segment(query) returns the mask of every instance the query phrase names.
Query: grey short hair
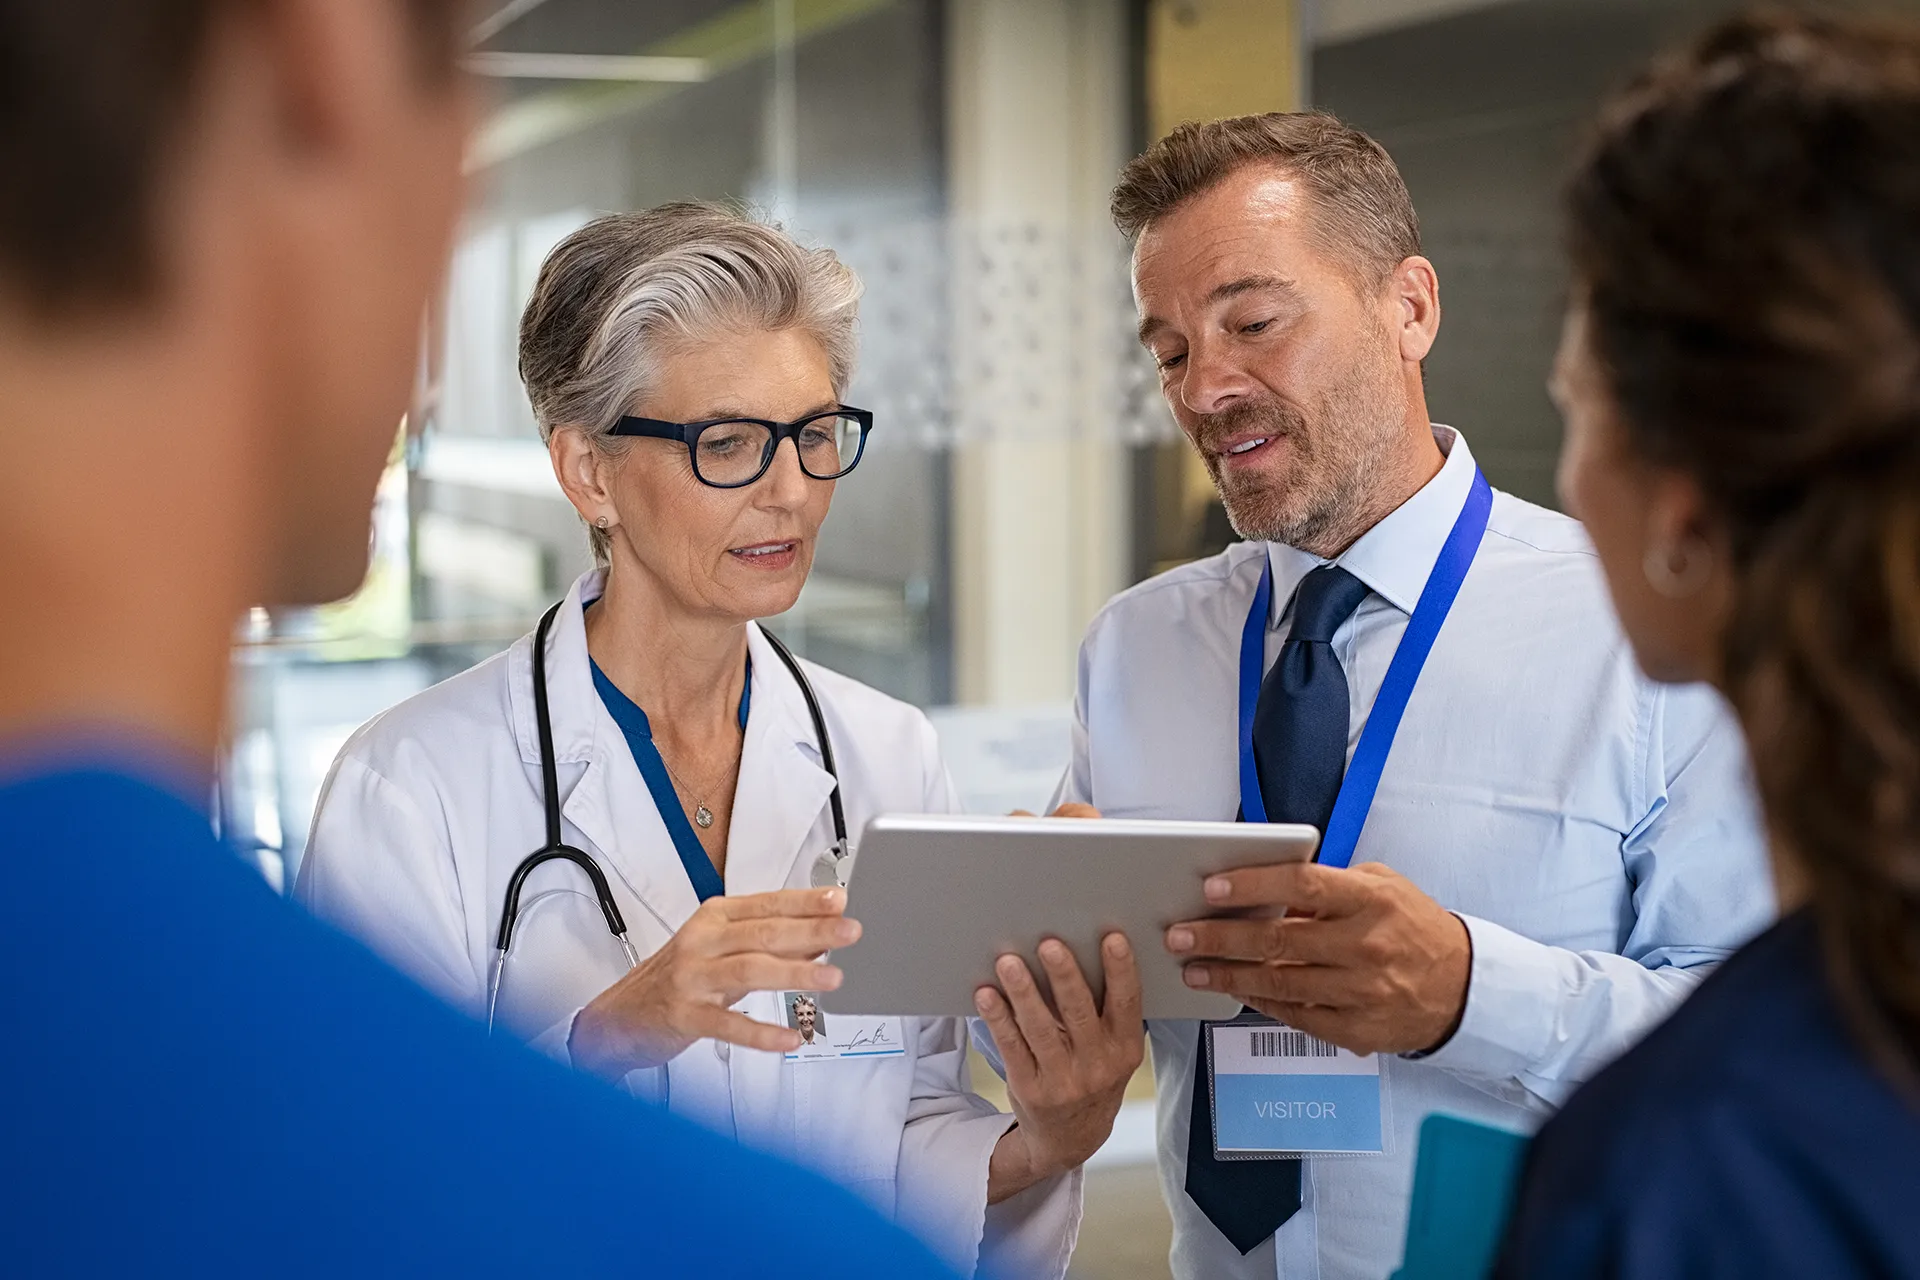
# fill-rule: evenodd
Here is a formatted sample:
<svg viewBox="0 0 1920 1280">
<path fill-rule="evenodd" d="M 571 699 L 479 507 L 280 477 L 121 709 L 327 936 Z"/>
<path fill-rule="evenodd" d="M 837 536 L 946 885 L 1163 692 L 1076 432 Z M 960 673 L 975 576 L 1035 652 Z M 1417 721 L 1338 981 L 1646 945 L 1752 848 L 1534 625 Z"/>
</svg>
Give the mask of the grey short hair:
<svg viewBox="0 0 1920 1280">
<path fill-rule="evenodd" d="M 839 397 L 852 378 L 857 356 L 857 308 L 864 287 L 856 274 L 829 249 L 803 247 L 777 225 L 736 207 L 708 203 L 684 202 L 596 218 L 568 237 L 546 257 L 520 323 L 519 368 L 543 441 L 563 426 L 583 431 L 596 449 L 617 457 L 630 442 L 607 431 L 648 392 L 661 366 L 678 344 L 729 332 L 804 329 L 819 342 L 827 357 L 834 394 Z M 596 562 L 608 561 L 608 539 L 601 530 L 588 528 Z"/>
</svg>

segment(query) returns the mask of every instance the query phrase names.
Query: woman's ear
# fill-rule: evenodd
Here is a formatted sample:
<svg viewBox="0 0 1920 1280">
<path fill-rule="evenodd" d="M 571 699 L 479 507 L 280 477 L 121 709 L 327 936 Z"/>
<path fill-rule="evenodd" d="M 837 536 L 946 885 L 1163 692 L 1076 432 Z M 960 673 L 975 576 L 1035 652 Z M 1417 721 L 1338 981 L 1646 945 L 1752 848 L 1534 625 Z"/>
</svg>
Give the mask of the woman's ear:
<svg viewBox="0 0 1920 1280">
<path fill-rule="evenodd" d="M 1650 478 L 1647 500 L 1647 527 L 1644 569 L 1649 585 L 1668 599 L 1689 601 L 1709 614 L 1713 606 L 1724 603 L 1728 591 L 1729 551 L 1722 527 L 1713 514 L 1704 492 L 1692 477 L 1676 470 L 1663 470 Z"/>
<path fill-rule="evenodd" d="M 1693 477 L 1677 471 L 1664 470 L 1652 477 L 1648 494 L 1648 552 L 1684 554 L 1687 549 L 1702 548 L 1708 556 L 1718 553 L 1716 529 L 1710 518 L 1705 497 Z"/>
<path fill-rule="evenodd" d="M 553 430 L 549 439 L 549 452 L 556 479 L 568 499 L 586 523 L 603 529 L 618 523 L 618 516 L 611 497 L 611 464 L 591 444 L 586 433 L 577 427 L 561 426 Z"/>
<path fill-rule="evenodd" d="M 1643 569 L 1648 586 L 1662 599 L 1658 613 L 1665 636 L 1660 651 L 1668 657 L 1660 669 L 1647 665 L 1655 679 L 1719 681 L 1724 632 L 1730 622 L 1736 589 L 1731 547 L 1725 528 L 1696 479 L 1677 471 L 1664 470 L 1652 479 L 1647 501 L 1647 543 Z"/>
</svg>

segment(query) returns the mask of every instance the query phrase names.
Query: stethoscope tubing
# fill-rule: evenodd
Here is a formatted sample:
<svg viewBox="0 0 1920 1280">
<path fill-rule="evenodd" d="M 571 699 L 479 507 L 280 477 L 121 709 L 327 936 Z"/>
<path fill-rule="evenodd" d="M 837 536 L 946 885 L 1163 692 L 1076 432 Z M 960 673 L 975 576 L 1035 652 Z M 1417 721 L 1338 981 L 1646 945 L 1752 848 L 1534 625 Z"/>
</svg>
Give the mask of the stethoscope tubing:
<svg viewBox="0 0 1920 1280">
<path fill-rule="evenodd" d="M 533 637 L 532 662 L 533 693 L 540 758 L 546 842 L 519 863 L 508 882 L 489 976 L 487 996 L 487 1028 L 492 1030 L 506 962 L 519 916 L 521 892 L 528 877 L 536 868 L 554 859 L 572 862 L 587 876 L 611 934 L 621 944 L 631 968 L 638 965 L 639 957 L 603 870 L 589 854 L 563 842 L 556 755 L 552 736 L 545 654 L 550 629 L 565 600 L 550 607 L 541 618 Z M 824 768 L 832 780 L 829 798 L 835 841 L 829 852 L 834 867 L 841 868 L 849 854 L 849 841 L 834 754 L 825 718 L 815 693 L 796 658 L 781 640 L 763 628 L 760 632 L 791 673 L 806 703 Z"/>
</svg>

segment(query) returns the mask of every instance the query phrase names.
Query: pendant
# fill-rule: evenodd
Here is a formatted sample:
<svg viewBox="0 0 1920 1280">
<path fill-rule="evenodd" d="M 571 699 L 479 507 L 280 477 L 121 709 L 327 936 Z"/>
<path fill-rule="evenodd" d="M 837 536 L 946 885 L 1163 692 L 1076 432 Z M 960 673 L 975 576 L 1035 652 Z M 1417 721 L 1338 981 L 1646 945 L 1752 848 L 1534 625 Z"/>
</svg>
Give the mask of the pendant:
<svg viewBox="0 0 1920 1280">
<path fill-rule="evenodd" d="M 696 825 L 703 829 L 711 828 L 714 822 L 714 815 L 705 805 L 697 805 L 694 817 Z"/>
</svg>

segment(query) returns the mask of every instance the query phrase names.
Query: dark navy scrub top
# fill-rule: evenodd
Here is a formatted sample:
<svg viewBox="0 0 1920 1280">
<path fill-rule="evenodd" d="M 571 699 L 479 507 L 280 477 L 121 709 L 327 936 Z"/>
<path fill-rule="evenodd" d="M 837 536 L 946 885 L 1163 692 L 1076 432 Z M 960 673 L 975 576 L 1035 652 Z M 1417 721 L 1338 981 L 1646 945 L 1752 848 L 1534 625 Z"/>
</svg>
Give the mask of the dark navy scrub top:
<svg viewBox="0 0 1920 1280">
<path fill-rule="evenodd" d="M 725 894 L 724 883 L 688 819 L 663 758 L 652 738 L 650 722 L 645 712 L 614 684 L 590 657 L 592 679 L 605 707 L 622 731 L 657 809 L 660 813 L 700 902 Z M 750 714 L 751 662 L 749 658 L 747 676 L 737 714 L 739 727 L 744 731 Z"/>
<path fill-rule="evenodd" d="M 1813 921 L 1802 912 L 1788 917 L 1723 964 L 1667 1023 L 1579 1092 L 1543 1130 L 1532 1149 L 1498 1276 L 1505 1280 L 1785 1280 L 1920 1277 L 1920 1095 L 1902 1093 L 1870 1063 L 1844 1019 L 1826 981 Z"/>
</svg>

